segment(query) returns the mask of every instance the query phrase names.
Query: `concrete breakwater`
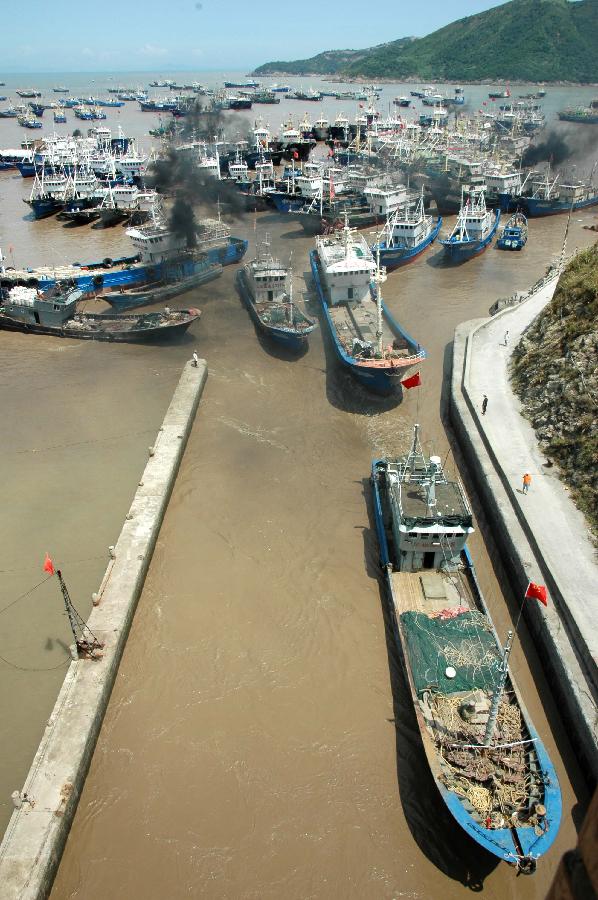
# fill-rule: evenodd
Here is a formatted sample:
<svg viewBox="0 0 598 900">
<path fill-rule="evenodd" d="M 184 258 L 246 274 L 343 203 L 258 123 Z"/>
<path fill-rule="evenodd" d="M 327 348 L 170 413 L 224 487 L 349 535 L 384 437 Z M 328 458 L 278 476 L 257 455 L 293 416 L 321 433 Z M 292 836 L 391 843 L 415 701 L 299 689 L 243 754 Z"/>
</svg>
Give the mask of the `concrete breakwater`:
<svg viewBox="0 0 598 900">
<path fill-rule="evenodd" d="M 505 563 L 513 592 L 525 604 L 524 614 L 538 648 L 574 748 L 590 784 L 598 782 L 598 731 L 596 698 L 598 694 L 598 648 L 592 607 L 598 571 L 586 521 L 575 507 L 555 472 L 547 469 L 530 424 L 520 414 L 521 405 L 509 386 L 508 370 L 511 348 L 552 297 L 558 280 L 557 274 L 515 307 L 505 309 L 492 319 L 476 320 L 460 325 L 455 332 L 450 407 L 450 416 Z M 546 608 L 537 602 L 523 600 L 529 580 L 547 584 L 550 600 Z M 523 472 L 532 473 L 532 486 L 527 496 L 520 490 Z M 480 406 L 484 393 L 489 397 L 485 415 Z"/>
<path fill-rule="evenodd" d="M 98 659 L 76 659 L 70 666 L 36 754 L 0 847 L 0 890 L 3 900 L 31 900 L 48 896 L 72 822 L 107 706 L 137 604 L 207 376 L 207 366 L 204 360 L 186 364 L 149 457 L 116 545 L 111 550 L 111 557 L 87 624 L 104 646 Z"/>
</svg>

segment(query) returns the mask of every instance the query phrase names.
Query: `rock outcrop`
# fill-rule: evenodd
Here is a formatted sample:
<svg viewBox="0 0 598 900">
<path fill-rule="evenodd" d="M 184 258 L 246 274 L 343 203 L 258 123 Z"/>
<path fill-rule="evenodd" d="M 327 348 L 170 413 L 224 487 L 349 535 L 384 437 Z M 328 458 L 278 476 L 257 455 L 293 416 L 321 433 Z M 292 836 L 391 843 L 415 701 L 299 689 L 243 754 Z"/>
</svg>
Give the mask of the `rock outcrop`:
<svg viewBox="0 0 598 900">
<path fill-rule="evenodd" d="M 573 498 L 588 519 L 596 537 L 598 533 L 598 244 L 577 254 L 562 274 L 551 303 L 530 325 L 513 354 L 511 375 L 513 386 L 520 399 L 549 462 L 558 465 L 563 481 L 569 486 Z"/>
</svg>

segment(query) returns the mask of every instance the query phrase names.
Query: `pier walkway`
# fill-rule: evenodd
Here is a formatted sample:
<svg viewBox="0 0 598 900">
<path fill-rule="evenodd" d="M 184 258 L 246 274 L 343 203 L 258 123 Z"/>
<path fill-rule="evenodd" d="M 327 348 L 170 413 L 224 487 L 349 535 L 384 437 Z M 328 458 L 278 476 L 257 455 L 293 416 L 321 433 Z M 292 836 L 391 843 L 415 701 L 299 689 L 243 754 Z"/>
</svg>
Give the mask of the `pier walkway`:
<svg viewBox="0 0 598 900">
<path fill-rule="evenodd" d="M 507 564 L 514 591 L 523 599 L 528 580 L 547 585 L 550 596 L 546 609 L 536 601 L 526 601 L 525 614 L 551 678 L 551 683 L 569 727 L 570 735 L 591 781 L 598 780 L 598 732 L 596 699 L 598 695 L 598 633 L 595 624 L 598 607 L 598 561 L 585 518 L 575 506 L 555 467 L 548 467 L 529 421 L 521 414 L 521 404 L 511 388 L 508 376 L 509 357 L 524 331 L 550 301 L 558 283 L 556 276 L 518 305 L 507 308 L 493 318 L 464 323 L 457 330 L 455 336 L 451 406 L 451 416 Z M 522 493 L 522 477 L 527 471 L 532 477 L 529 494 Z M 482 414 L 483 394 L 489 396 L 486 414 Z"/>
</svg>

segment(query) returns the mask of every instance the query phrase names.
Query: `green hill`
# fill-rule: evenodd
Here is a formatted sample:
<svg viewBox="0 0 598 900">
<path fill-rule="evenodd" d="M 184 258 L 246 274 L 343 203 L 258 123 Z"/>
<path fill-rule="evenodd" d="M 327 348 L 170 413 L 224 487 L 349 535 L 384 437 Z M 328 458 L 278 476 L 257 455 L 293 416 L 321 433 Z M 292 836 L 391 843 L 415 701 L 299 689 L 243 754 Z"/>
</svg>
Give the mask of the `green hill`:
<svg viewBox="0 0 598 900">
<path fill-rule="evenodd" d="M 415 39 L 405 38 L 361 51 L 328 51 L 310 59 L 291 63 L 269 63 L 255 71 L 259 74 L 273 72 L 295 74 L 340 74 L 353 77 L 464 81 L 492 80 L 598 82 L 598 0 L 512 0 L 507 3 L 478 14 L 461 19 L 423 38 Z"/>
<path fill-rule="evenodd" d="M 292 61 L 275 61 L 267 63 L 255 69 L 252 75 L 282 74 L 299 75 L 321 74 L 330 75 L 346 69 L 353 64 L 357 65 L 362 60 L 370 54 L 381 49 L 387 45 L 381 45 L 367 50 L 338 50 L 326 51 L 307 59 Z M 404 38 L 392 43 L 398 46 L 407 45 L 413 38 Z"/>
</svg>

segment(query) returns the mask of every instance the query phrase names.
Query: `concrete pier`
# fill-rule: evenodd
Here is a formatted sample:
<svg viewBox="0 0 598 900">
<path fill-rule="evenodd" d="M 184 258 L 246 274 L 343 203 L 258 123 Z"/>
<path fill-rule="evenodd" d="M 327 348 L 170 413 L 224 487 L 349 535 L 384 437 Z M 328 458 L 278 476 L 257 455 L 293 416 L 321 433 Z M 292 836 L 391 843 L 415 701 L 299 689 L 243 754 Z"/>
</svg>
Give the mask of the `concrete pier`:
<svg viewBox="0 0 598 900">
<path fill-rule="evenodd" d="M 509 357 L 524 331 L 550 301 L 558 283 L 558 275 L 530 293 L 522 303 L 506 309 L 491 319 L 475 320 L 458 326 L 455 334 L 450 406 L 450 417 L 485 508 L 514 592 L 525 605 L 524 612 L 582 767 L 591 785 L 598 781 L 598 723 L 596 699 L 598 695 L 598 638 L 594 623 L 597 609 L 598 567 L 586 520 L 578 511 L 555 470 L 546 466 L 531 425 L 521 414 L 521 405 L 511 388 L 508 376 Z M 523 598 L 529 581 L 546 584 L 549 594 L 548 606 Z M 529 494 L 522 494 L 522 476 L 526 471 L 533 475 Z M 484 393 L 488 396 L 488 407 L 484 416 L 481 405 Z"/>
<path fill-rule="evenodd" d="M 0 896 L 5 900 L 29 900 L 48 897 L 77 806 L 126 642 L 129 630 L 207 376 L 207 362 L 199 360 L 186 364 L 153 447 L 149 448 L 149 458 L 99 589 L 87 624 L 104 645 L 99 659 L 78 659 L 71 664 L 22 791 L 15 798 L 15 808 L 0 848 Z"/>
</svg>

